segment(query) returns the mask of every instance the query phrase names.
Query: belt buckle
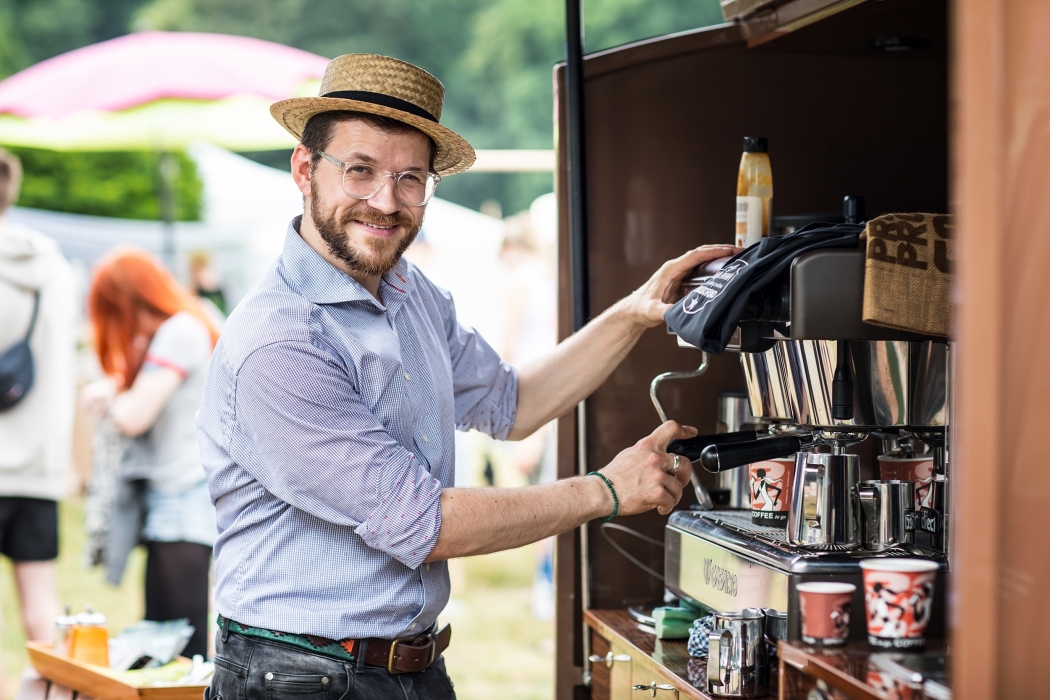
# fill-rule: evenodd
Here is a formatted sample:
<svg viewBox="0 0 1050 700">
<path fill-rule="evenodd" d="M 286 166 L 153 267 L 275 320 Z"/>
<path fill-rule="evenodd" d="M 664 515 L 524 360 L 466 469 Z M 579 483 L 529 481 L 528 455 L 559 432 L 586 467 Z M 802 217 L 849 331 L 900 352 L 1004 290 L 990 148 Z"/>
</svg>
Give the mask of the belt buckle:
<svg viewBox="0 0 1050 700">
<path fill-rule="evenodd" d="M 388 657 L 387 671 L 392 675 L 398 675 L 410 671 L 400 671 L 394 669 L 394 661 L 397 655 L 396 652 L 398 645 L 404 643 L 420 638 L 419 636 L 398 638 L 391 641 Z M 426 667 L 430 666 L 436 657 L 436 641 L 433 636 L 427 635 L 428 641 L 430 645 L 430 657 L 427 663 Z"/>
</svg>

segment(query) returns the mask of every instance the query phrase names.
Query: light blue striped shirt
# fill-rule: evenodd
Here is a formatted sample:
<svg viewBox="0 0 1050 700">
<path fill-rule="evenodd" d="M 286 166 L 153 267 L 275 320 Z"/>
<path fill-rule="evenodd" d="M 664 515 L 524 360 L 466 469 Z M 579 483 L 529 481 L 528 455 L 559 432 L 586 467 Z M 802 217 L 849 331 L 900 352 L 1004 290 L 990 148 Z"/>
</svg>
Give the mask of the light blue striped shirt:
<svg viewBox="0 0 1050 700">
<path fill-rule="evenodd" d="M 435 544 L 441 524 L 440 493 L 454 478 L 454 429 L 476 429 L 504 439 L 516 420 L 517 375 L 477 333 L 458 324 L 452 299 L 404 258 L 382 278 L 379 303 L 357 282 L 329 264 L 299 237 L 297 217 L 289 227 L 283 254 L 229 317 L 213 355 L 198 419 L 199 443 L 220 532 L 215 546 L 216 608 L 221 615 L 248 625 L 333 638 L 396 637 L 419 633 L 434 622 L 450 595 L 446 563 L 422 564 Z"/>
</svg>

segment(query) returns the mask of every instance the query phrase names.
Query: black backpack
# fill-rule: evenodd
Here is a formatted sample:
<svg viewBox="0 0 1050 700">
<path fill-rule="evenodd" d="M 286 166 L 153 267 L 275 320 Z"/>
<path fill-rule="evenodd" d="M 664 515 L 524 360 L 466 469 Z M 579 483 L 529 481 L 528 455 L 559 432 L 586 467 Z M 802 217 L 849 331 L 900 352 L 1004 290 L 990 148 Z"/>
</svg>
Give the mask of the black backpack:
<svg viewBox="0 0 1050 700">
<path fill-rule="evenodd" d="M 0 356 L 0 412 L 6 411 L 20 402 L 32 388 L 34 377 L 34 364 L 29 342 L 36 323 L 39 307 L 40 293 L 38 289 L 34 294 L 34 304 L 29 327 L 24 338 L 6 349 Z"/>
</svg>

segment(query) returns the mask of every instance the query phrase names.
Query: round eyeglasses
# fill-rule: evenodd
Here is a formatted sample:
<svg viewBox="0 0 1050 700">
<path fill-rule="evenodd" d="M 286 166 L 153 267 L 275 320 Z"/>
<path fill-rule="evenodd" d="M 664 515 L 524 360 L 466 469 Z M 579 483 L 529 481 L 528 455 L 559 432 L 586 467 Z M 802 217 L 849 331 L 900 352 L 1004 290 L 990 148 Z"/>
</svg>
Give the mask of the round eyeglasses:
<svg viewBox="0 0 1050 700">
<path fill-rule="evenodd" d="M 424 171 L 412 170 L 395 173 L 384 171 L 372 165 L 358 162 L 352 163 L 345 163 L 322 151 L 317 150 L 321 156 L 342 170 L 342 188 L 345 194 L 355 199 L 366 200 L 376 195 L 383 187 L 387 177 L 394 179 L 396 197 L 406 206 L 424 206 L 431 199 L 441 178 L 437 174 Z"/>
</svg>

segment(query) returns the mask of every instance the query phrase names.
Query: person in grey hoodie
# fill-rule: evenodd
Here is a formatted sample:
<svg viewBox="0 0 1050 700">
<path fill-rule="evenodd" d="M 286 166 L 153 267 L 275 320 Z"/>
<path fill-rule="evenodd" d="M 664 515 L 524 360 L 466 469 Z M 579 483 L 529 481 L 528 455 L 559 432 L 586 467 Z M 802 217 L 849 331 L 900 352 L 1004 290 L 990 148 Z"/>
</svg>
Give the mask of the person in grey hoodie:
<svg viewBox="0 0 1050 700">
<path fill-rule="evenodd" d="M 12 561 L 26 635 L 31 639 L 50 639 L 59 604 L 55 561 L 58 554 L 58 528 L 57 501 L 65 496 L 70 479 L 72 433 L 76 391 L 75 376 L 76 293 L 73 273 L 55 241 L 27 227 L 5 220 L 4 213 L 18 197 L 21 171 L 18 159 L 0 148 L 0 354 L 26 337 L 28 332 L 35 374 L 33 384 L 17 403 L 0 412 L 0 553 Z M 36 323 L 32 323 L 35 293 L 40 292 Z"/>
</svg>

